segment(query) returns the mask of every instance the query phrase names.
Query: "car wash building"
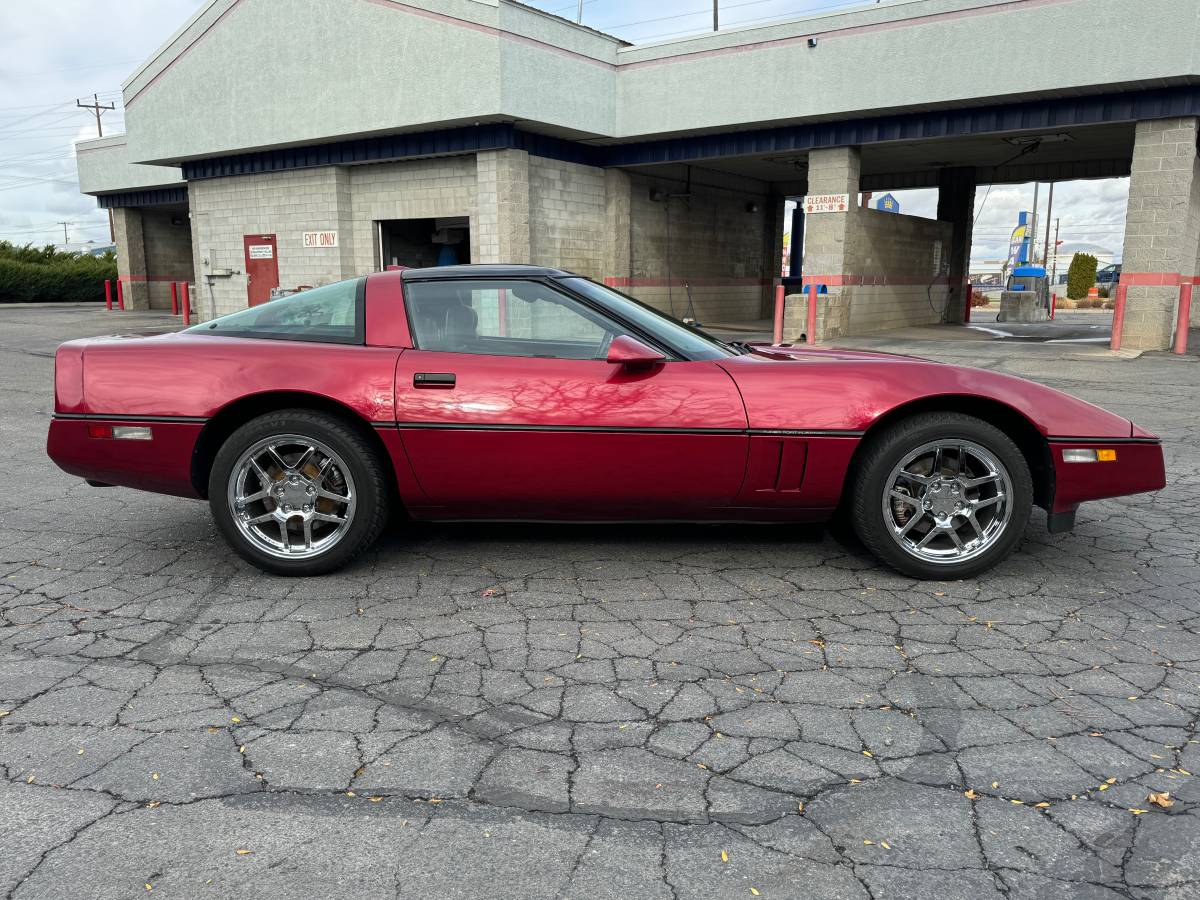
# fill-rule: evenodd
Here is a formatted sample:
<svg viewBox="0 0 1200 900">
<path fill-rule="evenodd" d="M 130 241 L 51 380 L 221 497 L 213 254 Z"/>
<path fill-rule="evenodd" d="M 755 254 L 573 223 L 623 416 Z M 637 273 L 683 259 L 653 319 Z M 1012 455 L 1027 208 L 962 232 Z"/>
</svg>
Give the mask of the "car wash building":
<svg viewBox="0 0 1200 900">
<path fill-rule="evenodd" d="M 1128 289 L 1125 347 L 1167 348 L 1181 285 L 1200 272 L 1200 21 L 1195 0 L 897 0 L 775 23 L 637 46 L 509 0 L 209 0 L 123 86 L 127 133 L 78 144 L 81 188 L 114 213 L 125 298 L 135 308 L 170 306 L 169 282 L 191 280 L 197 314 L 206 318 L 265 301 L 276 290 L 321 284 L 394 265 L 420 266 L 448 262 L 525 262 L 568 269 L 613 285 L 661 308 L 708 323 L 768 318 L 780 278 L 786 199 L 803 199 L 793 229 L 785 338 L 806 328 L 801 284 L 818 284 L 817 335 L 823 340 L 895 326 L 963 321 L 976 185 L 1131 176 L 1123 277 Z M 859 205 L 858 193 L 919 187 L 938 188 L 937 221 Z"/>
</svg>

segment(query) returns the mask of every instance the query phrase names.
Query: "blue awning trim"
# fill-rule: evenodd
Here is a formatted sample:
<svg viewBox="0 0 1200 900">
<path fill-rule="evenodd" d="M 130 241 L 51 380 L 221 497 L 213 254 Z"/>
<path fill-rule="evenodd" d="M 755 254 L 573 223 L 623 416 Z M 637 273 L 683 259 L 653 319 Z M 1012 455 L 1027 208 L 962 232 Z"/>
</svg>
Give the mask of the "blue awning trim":
<svg viewBox="0 0 1200 900">
<path fill-rule="evenodd" d="M 830 147 L 1066 128 L 1109 123 L 1200 115 L 1200 85 L 902 114 L 599 146 L 521 131 L 509 122 L 278 149 L 185 162 L 181 168 L 187 181 L 324 166 L 390 161 L 506 149 L 522 149 L 536 156 L 601 167 L 629 166 L 700 161 L 734 157 L 797 152 Z"/>
<path fill-rule="evenodd" d="M 98 206 L 103 209 L 108 209 L 175 204 L 188 204 L 188 191 L 185 187 L 122 192 L 97 196 Z"/>
</svg>

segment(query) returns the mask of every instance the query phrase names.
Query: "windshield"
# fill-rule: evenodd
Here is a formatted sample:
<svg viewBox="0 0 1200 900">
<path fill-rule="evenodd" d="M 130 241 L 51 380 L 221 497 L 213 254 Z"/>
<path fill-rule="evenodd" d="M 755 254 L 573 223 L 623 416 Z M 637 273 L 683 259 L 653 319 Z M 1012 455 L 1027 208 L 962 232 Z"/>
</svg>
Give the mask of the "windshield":
<svg viewBox="0 0 1200 900">
<path fill-rule="evenodd" d="M 574 291 L 620 316 L 668 346 L 676 349 L 692 360 L 718 359 L 738 355 L 737 350 L 696 328 L 687 325 L 662 312 L 617 291 L 581 277 L 562 278 L 562 283 Z"/>
<path fill-rule="evenodd" d="M 307 290 L 227 315 L 190 328 L 188 332 L 214 335 L 338 343 L 362 343 L 364 330 L 361 296 L 365 279 L 357 278 Z"/>
</svg>

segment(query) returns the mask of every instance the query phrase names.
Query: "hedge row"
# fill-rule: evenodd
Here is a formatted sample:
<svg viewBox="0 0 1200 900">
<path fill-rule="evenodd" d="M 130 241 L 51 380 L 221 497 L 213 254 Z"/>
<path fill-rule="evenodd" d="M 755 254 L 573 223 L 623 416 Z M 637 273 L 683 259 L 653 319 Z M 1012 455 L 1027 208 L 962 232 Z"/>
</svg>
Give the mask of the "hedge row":
<svg viewBox="0 0 1200 900">
<path fill-rule="evenodd" d="M 8 249 L 0 245 L 0 302 L 104 301 L 104 280 L 115 280 L 117 276 L 116 262 L 111 254 L 101 257 L 54 254 L 43 261 L 27 261 L 28 255 L 4 251 Z M 13 258 L 19 255 L 26 259 Z"/>
</svg>

